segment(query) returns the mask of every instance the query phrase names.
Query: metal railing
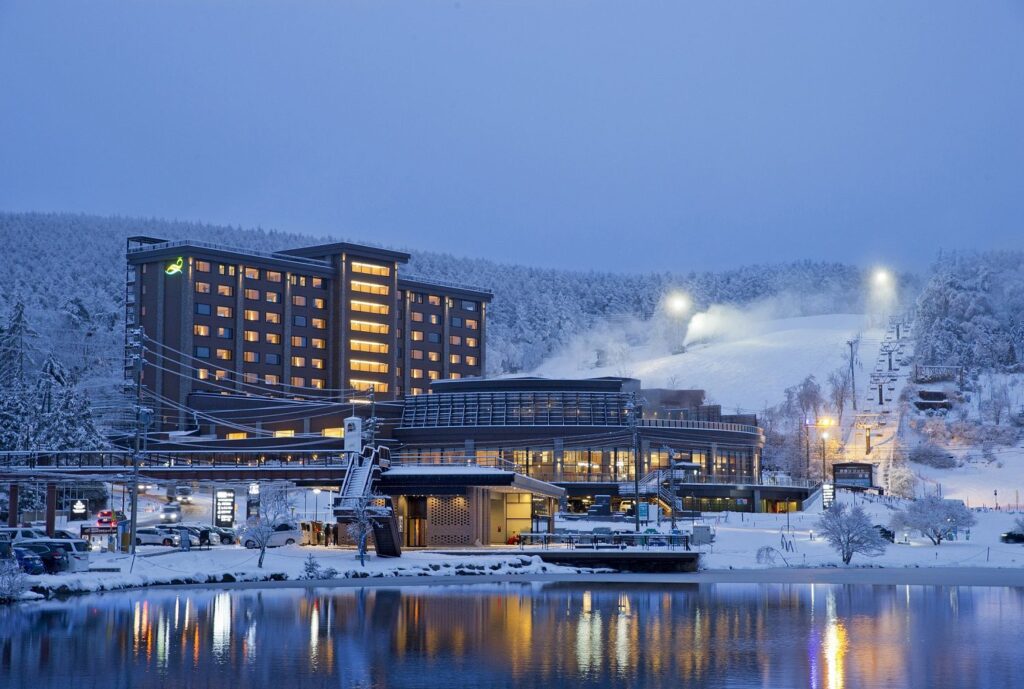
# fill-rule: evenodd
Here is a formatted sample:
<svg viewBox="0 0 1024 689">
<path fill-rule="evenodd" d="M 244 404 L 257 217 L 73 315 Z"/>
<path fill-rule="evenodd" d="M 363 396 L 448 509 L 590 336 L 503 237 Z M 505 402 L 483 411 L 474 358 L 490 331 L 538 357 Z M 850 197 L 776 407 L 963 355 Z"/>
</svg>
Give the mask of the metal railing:
<svg viewBox="0 0 1024 689">
<path fill-rule="evenodd" d="M 714 430 L 736 432 L 762 435 L 762 429 L 757 426 L 727 422 L 685 420 L 641 419 L 637 425 L 644 427 L 659 427 L 679 429 L 708 430 Z"/>
<path fill-rule="evenodd" d="M 445 280 L 436 279 L 415 275 L 403 274 L 399 274 L 399 281 L 405 281 L 421 283 L 428 285 L 435 285 L 439 287 L 483 293 L 493 296 L 493 292 L 485 288 L 468 284 Z"/>
<path fill-rule="evenodd" d="M 198 240 L 174 240 L 160 243 L 128 248 L 127 253 L 132 254 L 177 247 L 186 247 L 205 248 L 211 250 L 229 252 L 244 255 L 249 255 L 278 260 L 284 260 L 328 269 L 332 268 L 329 262 L 290 254 L 251 249 L 245 249 Z"/>
<path fill-rule="evenodd" d="M 142 468 L 217 468 L 250 467 L 343 467 L 347 464 L 347 459 L 338 453 L 310 452 L 263 452 L 241 453 L 234 451 L 161 451 L 140 453 L 139 461 Z M 6 451 L 0 453 L 0 469 L 12 470 L 59 469 L 116 469 L 133 467 L 133 453 L 129 451 L 94 451 L 90 452 L 74 451 L 28 452 Z"/>
</svg>

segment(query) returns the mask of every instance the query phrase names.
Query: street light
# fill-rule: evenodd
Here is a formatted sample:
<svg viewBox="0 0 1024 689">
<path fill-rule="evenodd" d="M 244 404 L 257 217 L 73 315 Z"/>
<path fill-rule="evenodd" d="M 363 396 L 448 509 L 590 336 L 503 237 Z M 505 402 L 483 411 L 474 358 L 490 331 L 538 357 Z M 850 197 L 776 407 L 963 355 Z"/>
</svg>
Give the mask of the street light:
<svg viewBox="0 0 1024 689">
<path fill-rule="evenodd" d="M 821 432 L 822 456 L 822 484 L 827 480 L 826 461 L 826 442 L 829 437 L 828 431 Z"/>
<path fill-rule="evenodd" d="M 690 299 L 685 293 L 679 292 L 672 292 L 666 299 L 665 305 L 667 312 L 674 316 L 683 316 L 690 310 L 692 303 Z"/>
<path fill-rule="evenodd" d="M 312 492 L 315 496 L 315 516 L 314 521 L 319 521 L 319 496 L 321 492 L 321 488 L 314 488 Z"/>
</svg>

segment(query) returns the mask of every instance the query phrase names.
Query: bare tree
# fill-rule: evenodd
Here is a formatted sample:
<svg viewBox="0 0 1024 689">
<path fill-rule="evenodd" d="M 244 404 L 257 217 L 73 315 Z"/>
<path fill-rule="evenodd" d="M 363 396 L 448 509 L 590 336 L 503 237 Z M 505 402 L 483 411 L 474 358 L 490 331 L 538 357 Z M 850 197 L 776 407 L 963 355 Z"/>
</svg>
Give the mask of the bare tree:
<svg viewBox="0 0 1024 689">
<path fill-rule="evenodd" d="M 822 515 L 816 526 L 831 546 L 839 553 L 844 564 L 849 564 L 854 554 L 861 554 L 871 557 L 883 554 L 885 550 L 885 541 L 871 523 L 863 509 L 858 505 L 849 510 L 846 504 L 836 501 Z"/>
<path fill-rule="evenodd" d="M 846 403 L 851 393 L 851 378 L 849 369 L 845 367 L 839 367 L 828 375 L 829 393 L 829 400 L 836 413 L 837 419 L 837 423 L 841 426 Z"/>
<path fill-rule="evenodd" d="M 259 506 L 257 514 L 249 518 L 241 530 L 239 541 L 247 547 L 258 547 L 260 551 L 258 567 L 262 569 L 267 548 L 273 534 L 281 526 L 292 522 L 293 505 L 286 486 L 272 486 L 261 493 Z"/>
<path fill-rule="evenodd" d="M 352 520 L 346 527 L 348 535 L 356 544 L 361 566 L 365 566 L 365 558 L 367 550 L 367 539 L 372 532 L 373 526 L 372 518 L 377 514 L 378 509 L 375 505 L 375 501 L 381 497 L 375 494 L 365 493 L 349 503 L 352 509 Z"/>
<path fill-rule="evenodd" d="M 904 510 L 895 514 L 890 523 L 894 531 L 910 529 L 919 531 L 935 545 L 940 545 L 942 541 L 949 538 L 957 529 L 971 527 L 977 522 L 962 501 L 942 499 L 936 496 L 930 496 L 914 501 Z"/>
</svg>

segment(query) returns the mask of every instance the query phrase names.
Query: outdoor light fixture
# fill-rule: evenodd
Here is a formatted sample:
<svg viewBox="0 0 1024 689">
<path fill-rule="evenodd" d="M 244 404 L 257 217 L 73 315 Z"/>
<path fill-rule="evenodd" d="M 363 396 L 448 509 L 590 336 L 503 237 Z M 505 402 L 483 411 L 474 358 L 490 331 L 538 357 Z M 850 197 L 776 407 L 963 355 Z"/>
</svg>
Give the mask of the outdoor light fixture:
<svg viewBox="0 0 1024 689">
<path fill-rule="evenodd" d="M 666 300 L 666 307 L 669 313 L 676 316 L 681 316 L 688 312 L 691 307 L 691 302 L 688 296 L 680 292 L 676 292 L 669 295 Z"/>
<path fill-rule="evenodd" d="M 884 286 L 889 284 L 891 277 L 890 273 L 886 270 L 880 268 L 875 270 L 873 278 L 875 284 L 879 286 Z"/>
</svg>

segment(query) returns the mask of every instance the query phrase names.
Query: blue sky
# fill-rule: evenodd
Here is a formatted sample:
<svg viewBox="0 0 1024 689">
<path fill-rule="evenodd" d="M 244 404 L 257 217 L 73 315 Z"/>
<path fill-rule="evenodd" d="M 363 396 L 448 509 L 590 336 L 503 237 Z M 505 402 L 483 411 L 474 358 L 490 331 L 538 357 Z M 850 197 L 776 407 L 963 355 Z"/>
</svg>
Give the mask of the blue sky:
<svg viewBox="0 0 1024 689">
<path fill-rule="evenodd" d="M 121 2 L 0 0 L 0 208 L 152 216 L 279 228 L 528 263 L 614 270 L 697 270 L 800 257 L 923 268 L 939 248 L 1020 247 L 1024 214 L 1024 2 L 629 2 L 483 2 L 276 0 Z"/>
</svg>

